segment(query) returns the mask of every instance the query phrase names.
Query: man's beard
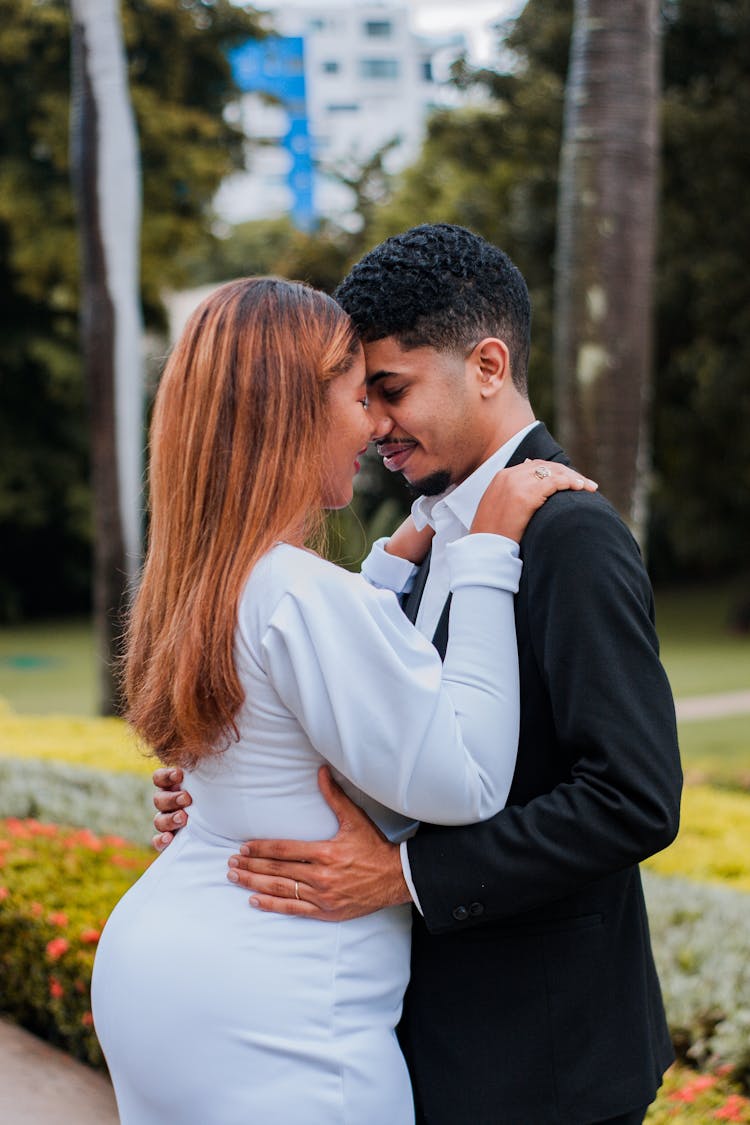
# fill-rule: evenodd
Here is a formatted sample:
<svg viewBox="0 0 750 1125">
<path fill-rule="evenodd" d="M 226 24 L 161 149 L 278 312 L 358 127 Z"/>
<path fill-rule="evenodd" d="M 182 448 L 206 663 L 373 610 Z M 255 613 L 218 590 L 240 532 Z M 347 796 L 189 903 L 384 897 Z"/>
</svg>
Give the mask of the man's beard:
<svg viewBox="0 0 750 1125">
<path fill-rule="evenodd" d="M 411 481 L 406 480 L 407 487 L 412 494 L 416 496 L 436 496 L 445 492 L 452 482 L 450 472 L 444 469 L 438 470 L 419 480 Z"/>
</svg>

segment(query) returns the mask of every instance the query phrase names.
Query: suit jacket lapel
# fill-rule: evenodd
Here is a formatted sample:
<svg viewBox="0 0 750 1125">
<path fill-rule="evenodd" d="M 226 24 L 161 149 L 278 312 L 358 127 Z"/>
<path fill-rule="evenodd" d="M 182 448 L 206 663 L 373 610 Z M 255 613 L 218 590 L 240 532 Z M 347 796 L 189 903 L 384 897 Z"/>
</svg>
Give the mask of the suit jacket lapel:
<svg viewBox="0 0 750 1125">
<path fill-rule="evenodd" d="M 428 552 L 416 575 L 412 589 L 402 602 L 402 607 L 409 620 L 413 623 L 415 622 L 430 567 L 431 556 L 431 552 Z"/>
</svg>

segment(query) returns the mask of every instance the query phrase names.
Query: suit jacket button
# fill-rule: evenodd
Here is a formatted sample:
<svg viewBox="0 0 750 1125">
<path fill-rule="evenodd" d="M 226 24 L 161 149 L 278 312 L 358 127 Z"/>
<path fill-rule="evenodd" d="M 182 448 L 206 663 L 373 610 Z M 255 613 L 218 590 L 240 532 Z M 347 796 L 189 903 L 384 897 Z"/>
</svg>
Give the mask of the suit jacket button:
<svg viewBox="0 0 750 1125">
<path fill-rule="evenodd" d="M 485 909 L 483 904 L 479 902 L 472 902 L 469 907 L 469 914 L 474 917 L 479 916 L 483 914 Z"/>
<path fill-rule="evenodd" d="M 453 909 L 452 914 L 453 918 L 458 921 L 462 921 L 467 919 L 469 915 L 469 912 L 465 906 L 461 905 Z"/>
</svg>

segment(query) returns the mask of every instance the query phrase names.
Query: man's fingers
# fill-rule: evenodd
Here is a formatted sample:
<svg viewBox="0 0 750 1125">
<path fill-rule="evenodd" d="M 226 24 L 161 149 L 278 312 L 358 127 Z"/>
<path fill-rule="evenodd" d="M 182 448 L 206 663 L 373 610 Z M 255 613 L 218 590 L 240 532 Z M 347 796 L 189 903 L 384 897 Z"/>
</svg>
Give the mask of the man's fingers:
<svg viewBox="0 0 750 1125">
<path fill-rule="evenodd" d="M 167 833 L 160 833 L 152 837 L 152 847 L 158 852 L 164 851 L 174 839 L 173 833 L 165 832 Z"/>
<path fill-rule="evenodd" d="M 270 840 L 258 839 L 248 841 L 241 846 L 240 851 L 241 855 L 254 859 L 272 859 L 305 863 L 319 862 L 323 863 L 327 862 L 328 842 L 324 841 L 312 842 L 293 840 Z"/>
<path fill-rule="evenodd" d="M 272 877 L 290 882 L 296 880 L 301 883 L 309 883 L 312 887 L 316 886 L 315 865 L 291 861 L 270 860 L 263 858 L 252 859 L 239 855 L 231 856 L 228 862 L 230 869 L 242 874 L 241 882 L 245 885 L 249 885 L 249 881 L 254 875 Z"/>
<path fill-rule="evenodd" d="M 250 906 L 265 912 L 312 918 L 320 920 L 333 920 L 312 903 L 293 899 L 277 898 L 269 895 L 253 894 L 249 900 Z"/>
<path fill-rule="evenodd" d="M 180 768 L 172 767 L 160 767 L 154 771 L 152 776 L 153 784 L 158 788 L 165 790 L 169 790 L 181 785 L 183 780 L 183 772 Z"/>
<path fill-rule="evenodd" d="M 156 793 L 153 797 L 153 803 L 159 812 L 164 813 L 175 812 L 190 805 L 192 801 L 190 794 L 182 790 L 178 790 L 170 792 L 163 792 Z"/>
<path fill-rule="evenodd" d="M 320 903 L 319 897 L 310 885 L 300 881 L 283 877 L 272 877 L 241 872 L 236 869 L 230 869 L 227 876 L 228 880 L 253 892 L 280 900 L 305 901 L 319 907 Z"/>
<path fill-rule="evenodd" d="M 161 833 L 170 833 L 183 827 L 186 823 L 188 818 L 186 813 L 180 811 L 174 814 L 170 813 L 157 814 L 153 819 L 153 823 L 156 830 Z"/>
</svg>

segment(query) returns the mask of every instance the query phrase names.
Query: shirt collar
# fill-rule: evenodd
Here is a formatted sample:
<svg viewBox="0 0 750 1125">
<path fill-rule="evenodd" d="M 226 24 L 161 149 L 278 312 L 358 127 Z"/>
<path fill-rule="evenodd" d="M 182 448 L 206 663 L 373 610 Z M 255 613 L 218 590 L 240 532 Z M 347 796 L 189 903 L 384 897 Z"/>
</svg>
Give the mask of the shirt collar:
<svg viewBox="0 0 750 1125">
<path fill-rule="evenodd" d="M 442 514 L 449 512 L 459 521 L 465 531 L 469 530 L 480 501 L 493 476 L 506 465 L 527 434 L 540 423 L 536 420 L 514 435 L 480 465 L 477 469 L 458 485 L 452 485 L 440 496 L 421 496 L 412 505 L 411 513 L 418 530 L 422 530 L 429 524 L 434 530 Z"/>
</svg>

